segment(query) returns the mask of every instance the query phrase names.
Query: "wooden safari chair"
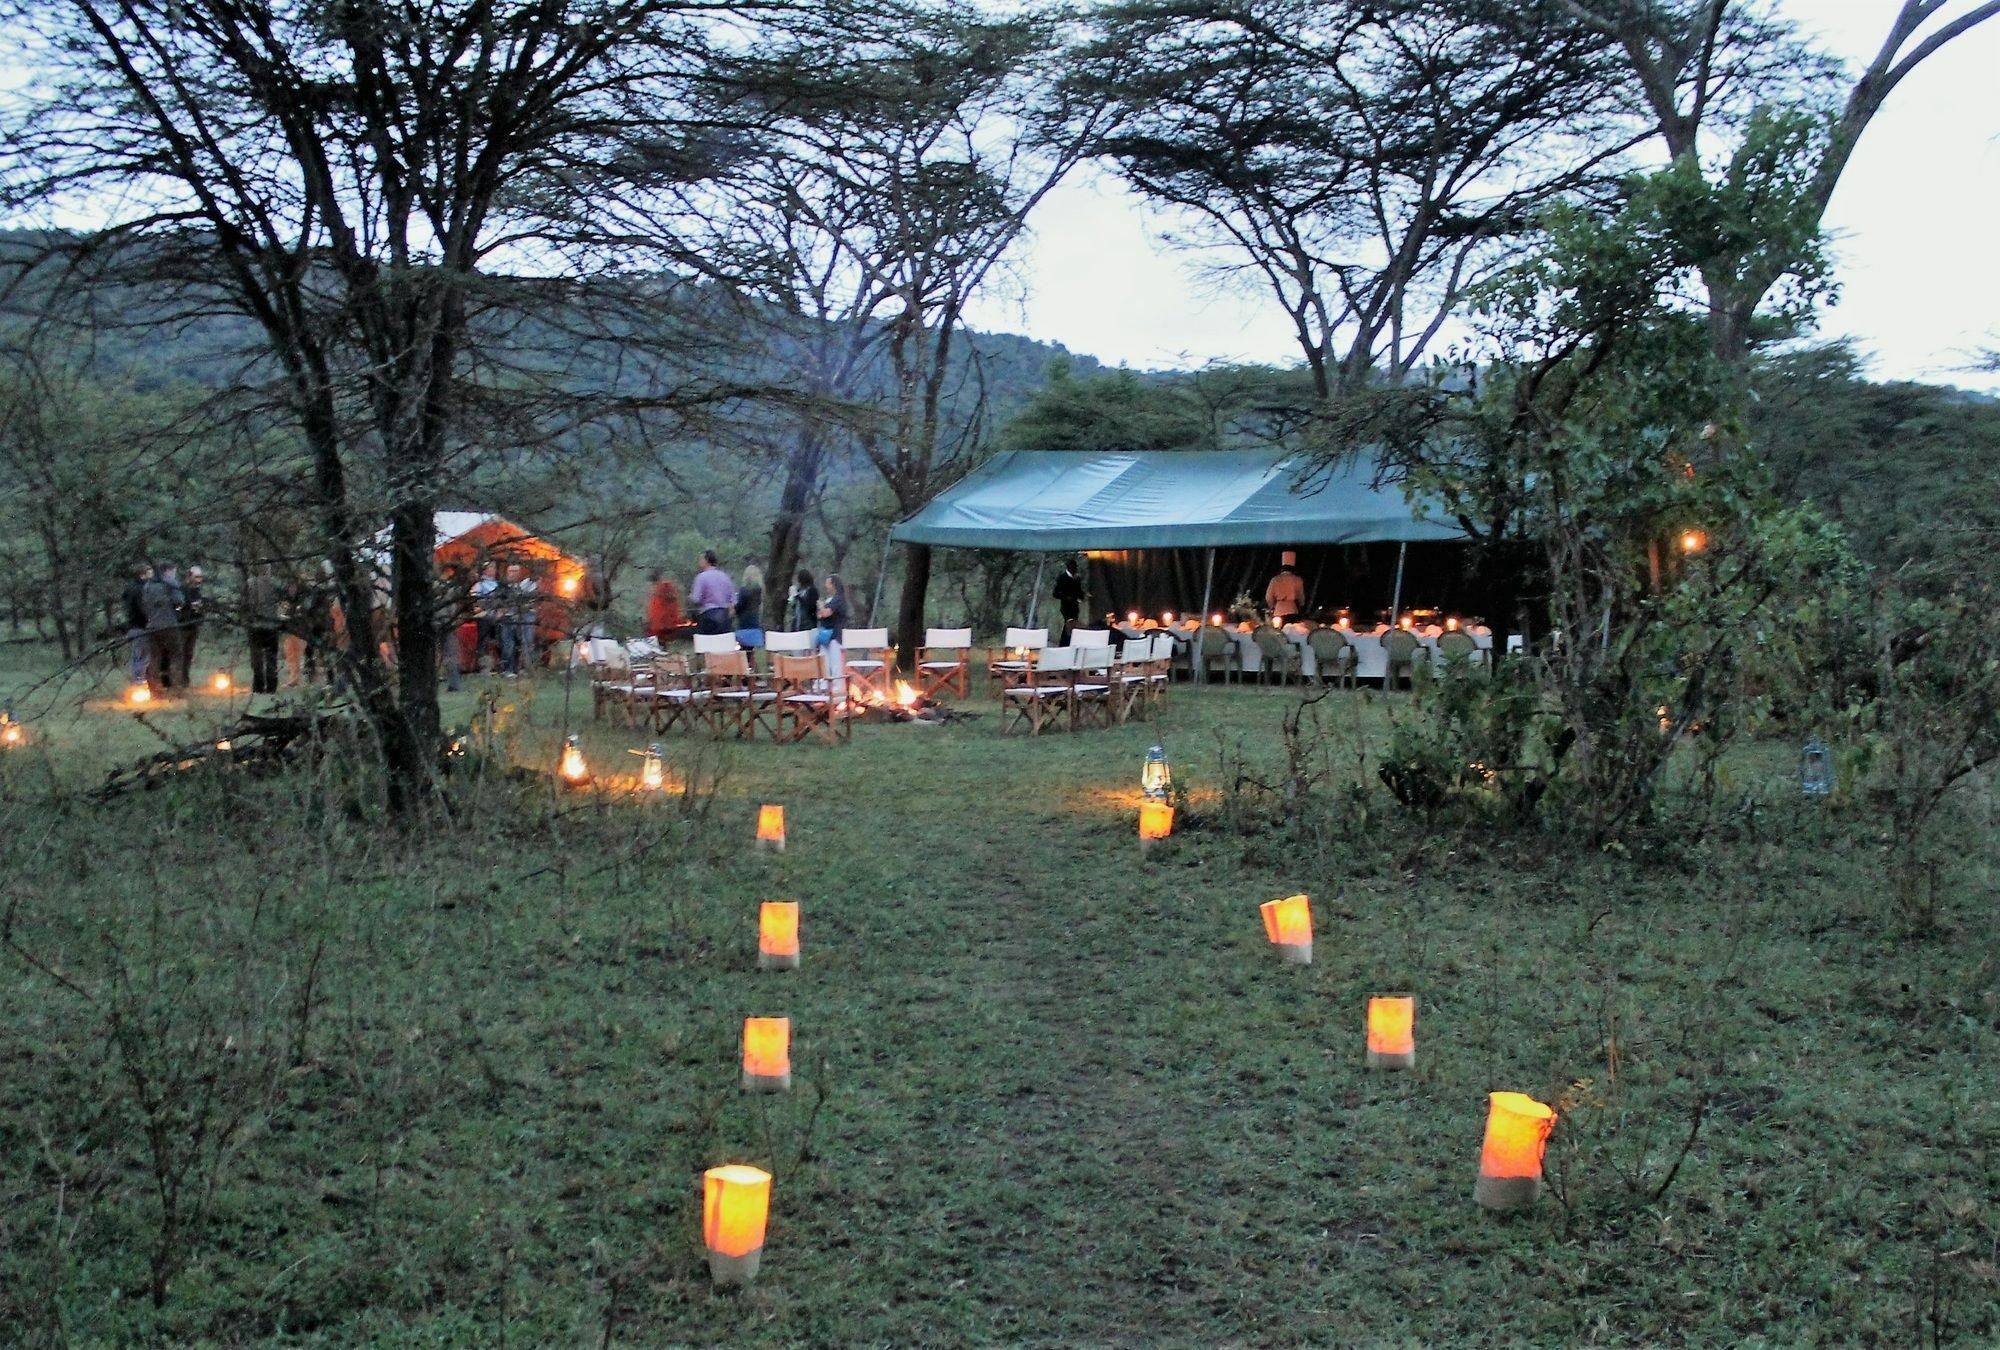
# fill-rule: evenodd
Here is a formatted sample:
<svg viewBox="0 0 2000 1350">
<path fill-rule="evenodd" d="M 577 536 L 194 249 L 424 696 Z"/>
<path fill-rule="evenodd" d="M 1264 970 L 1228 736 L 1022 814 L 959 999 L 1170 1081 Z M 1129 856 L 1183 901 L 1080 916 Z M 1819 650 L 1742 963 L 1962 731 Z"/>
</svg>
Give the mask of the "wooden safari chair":
<svg viewBox="0 0 2000 1350">
<path fill-rule="evenodd" d="M 887 627 L 862 629 L 852 628 L 841 630 L 840 641 L 845 657 L 845 670 L 849 680 L 848 691 L 851 697 L 864 698 L 871 694 L 883 702 L 891 699 L 893 691 L 893 649 L 889 640 Z"/>
<path fill-rule="evenodd" d="M 940 694 L 943 690 L 952 689 L 961 699 L 969 696 L 969 662 L 973 631 L 968 627 L 955 629 L 928 629 L 924 645 L 919 649 L 915 670 L 920 695 L 927 697 Z"/>
<path fill-rule="evenodd" d="M 704 676 L 709 722 L 717 734 L 732 731 L 739 737 L 753 737 L 758 726 L 763 726 L 775 739 L 778 735 L 778 721 L 775 715 L 777 695 L 760 680 L 751 664 L 749 653 L 739 648 L 733 651 L 713 651 L 704 656 Z"/>
<path fill-rule="evenodd" d="M 843 739 L 851 739 L 853 719 L 847 715 L 845 681 L 830 679 L 825 653 L 802 655 L 774 654 L 770 689 L 776 702 L 776 739 L 792 742 L 817 732 L 831 745 Z"/>
<path fill-rule="evenodd" d="M 988 649 L 987 669 L 989 678 L 1003 689 L 1021 683 L 1041 652 L 1049 645 L 1047 629 L 1008 627 L 1005 631 L 1004 645 Z"/>
<path fill-rule="evenodd" d="M 1071 707 L 1073 726 L 1079 728 L 1094 725 L 1108 729 L 1116 723 L 1118 715 L 1113 676 L 1114 650 L 1108 646 L 1092 648 L 1075 648 L 1077 672 L 1072 687 Z"/>
<path fill-rule="evenodd" d="M 1065 647 L 1045 647 L 1038 660 L 1028 667 L 1020 681 L 1003 687 L 1000 696 L 1002 708 L 1002 731 L 1005 735 L 1018 726 L 1025 727 L 1030 735 L 1037 735 L 1049 727 L 1059 724 L 1068 730 L 1073 724 L 1071 702 L 1076 672 L 1077 649 Z"/>
</svg>

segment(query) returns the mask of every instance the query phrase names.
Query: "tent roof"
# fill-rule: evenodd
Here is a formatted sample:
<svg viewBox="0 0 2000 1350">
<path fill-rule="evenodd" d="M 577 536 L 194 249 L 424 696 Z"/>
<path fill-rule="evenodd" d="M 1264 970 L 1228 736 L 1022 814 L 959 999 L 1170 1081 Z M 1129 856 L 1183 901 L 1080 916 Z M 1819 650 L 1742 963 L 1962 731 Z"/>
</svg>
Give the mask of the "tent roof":
<svg viewBox="0 0 2000 1350">
<path fill-rule="evenodd" d="M 435 539 L 434 550 L 441 555 L 450 554 L 452 562 L 483 553 L 540 558 L 568 559 L 570 555 L 557 545 L 528 529 L 493 513 L 439 510 L 434 513 Z M 368 551 L 379 565 L 386 565 L 391 543 L 391 530 L 385 527 L 375 537 Z"/>
<path fill-rule="evenodd" d="M 1356 461 L 1319 477 L 1307 492 L 1291 491 L 1300 462 L 1281 451 L 1126 452 L 1009 451 L 994 457 L 894 529 L 892 540 L 944 546 L 1036 551 L 1464 540 L 1462 529 L 1434 513 L 1415 517 L 1400 489 L 1373 486 L 1374 465 Z"/>
</svg>

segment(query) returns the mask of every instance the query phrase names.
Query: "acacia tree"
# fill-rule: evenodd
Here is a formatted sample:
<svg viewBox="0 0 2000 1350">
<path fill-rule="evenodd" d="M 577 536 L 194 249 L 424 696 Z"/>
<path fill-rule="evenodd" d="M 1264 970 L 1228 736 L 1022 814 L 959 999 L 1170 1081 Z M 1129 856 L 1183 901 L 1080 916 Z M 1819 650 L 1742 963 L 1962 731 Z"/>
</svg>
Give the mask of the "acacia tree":
<svg viewBox="0 0 2000 1350">
<path fill-rule="evenodd" d="M 1834 66 L 1802 45 L 1761 0 L 1559 0 L 1563 10 L 1587 29 L 1616 44 L 1627 68 L 1629 85 L 1651 132 L 1684 172 L 1703 175 L 1718 189 L 1757 105 L 1781 95 L 1807 117 L 1799 155 L 1778 209 L 1792 229 L 1710 233 L 1697 270 L 1706 291 L 1707 322 L 1716 355 L 1738 371 L 1748 363 L 1760 310 L 1770 294 L 1815 261 L 1811 253 L 1825 212 L 1864 132 L 1895 89 L 1937 51 L 2000 13 L 2000 0 L 1902 0 L 1873 59 L 1844 85 Z"/>
<path fill-rule="evenodd" d="M 11 0 L 5 11 L 13 32 L 34 35 L 25 60 L 36 80 L 0 151 L 5 206 L 111 219 L 86 240 L 91 257 L 119 279 L 150 282 L 163 320 L 225 311 L 253 320 L 280 400 L 309 454 L 309 495 L 323 550 L 357 632 L 373 601 L 366 556 L 380 518 L 389 520 L 389 571 L 400 658 L 393 672 L 371 643 L 356 640 L 342 659 L 382 748 L 391 811 L 406 812 L 430 784 L 438 738 L 432 514 L 494 330 L 543 287 L 514 285 L 495 273 L 508 266 L 554 273 L 591 267 L 604 253 L 588 225 L 592 191 L 638 134 L 657 145 L 688 143 L 687 93 L 739 9 L 675 0 L 506 0 L 476 5 L 350 0 L 331 6 L 245 0 Z"/>
<path fill-rule="evenodd" d="M 961 330 L 966 305 L 993 277 L 1039 203 L 1077 161 L 1097 122 L 1050 105 L 1046 62 L 1054 46 L 1051 22 L 1031 15 L 988 21 L 947 7 L 891 6 L 845 14 L 809 39 L 740 69 L 743 96 L 785 111 L 775 156 L 735 185 L 720 207 L 746 223 L 729 233 L 764 242 L 749 292 L 782 316 L 797 363 L 798 406 L 808 411 L 791 455 L 772 555 L 778 558 L 831 455 L 845 448 L 875 468 L 904 514 L 914 512 L 968 468 L 983 446 L 986 419 L 977 361 Z M 906 663 L 920 647 L 932 562 L 929 546 L 907 545 L 896 640 Z M 1046 139 L 1035 130 L 1049 125 L 1068 129 Z"/>
<path fill-rule="evenodd" d="M 1607 41 L 1545 0 L 1415 0 L 1362 4 L 1336 0 L 1249 0 L 1222 7 L 1193 0 L 1137 0 L 1102 11 L 1095 36 L 1072 55 L 1071 88 L 1115 109 L 1116 119 L 1093 145 L 1140 193 L 1194 221 L 1189 241 L 1215 253 L 1225 274 L 1248 274 L 1284 306 L 1321 399 L 1362 386 L 1379 372 L 1399 380 L 1422 359 L 1469 289 L 1505 256 L 1540 206 L 1597 186 L 1632 138 L 1611 125 L 1615 88 Z"/>
</svg>

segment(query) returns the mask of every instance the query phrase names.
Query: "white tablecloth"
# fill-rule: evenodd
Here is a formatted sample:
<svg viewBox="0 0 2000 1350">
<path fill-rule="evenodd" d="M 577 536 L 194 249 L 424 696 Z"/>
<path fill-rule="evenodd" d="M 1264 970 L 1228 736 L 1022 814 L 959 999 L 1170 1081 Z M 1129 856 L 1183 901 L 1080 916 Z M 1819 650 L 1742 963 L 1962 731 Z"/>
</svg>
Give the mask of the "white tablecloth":
<svg viewBox="0 0 2000 1350">
<path fill-rule="evenodd" d="M 1381 640 L 1389 629 L 1381 628 L 1371 632 L 1341 630 L 1356 654 L 1355 676 L 1360 679 L 1379 680 L 1386 678 L 1388 662 Z M 1262 656 L 1253 634 L 1230 629 L 1242 672 L 1254 674 L 1262 672 Z M 1318 677 L 1317 659 L 1309 644 L 1309 628 L 1294 624 L 1285 630 L 1285 637 L 1301 652 L 1301 670 L 1309 679 Z M 1423 659 L 1438 661 L 1437 643 L 1442 630 L 1417 634 Z M 1487 629 L 1467 629 L 1483 659 L 1491 662 L 1492 634 Z"/>
</svg>

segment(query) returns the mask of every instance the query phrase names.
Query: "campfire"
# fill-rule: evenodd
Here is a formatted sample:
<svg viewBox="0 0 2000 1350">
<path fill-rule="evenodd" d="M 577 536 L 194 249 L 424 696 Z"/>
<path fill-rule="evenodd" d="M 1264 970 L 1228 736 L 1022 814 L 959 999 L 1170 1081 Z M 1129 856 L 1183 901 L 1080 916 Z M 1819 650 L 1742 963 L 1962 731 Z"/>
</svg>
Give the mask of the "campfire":
<svg viewBox="0 0 2000 1350">
<path fill-rule="evenodd" d="M 896 680 L 890 695 L 871 688 L 861 688 L 850 701 L 850 715 L 872 722 L 930 725 L 934 726 L 954 721 L 967 720 L 977 715 L 954 710 L 938 700 L 921 695 L 908 681 Z"/>
</svg>

